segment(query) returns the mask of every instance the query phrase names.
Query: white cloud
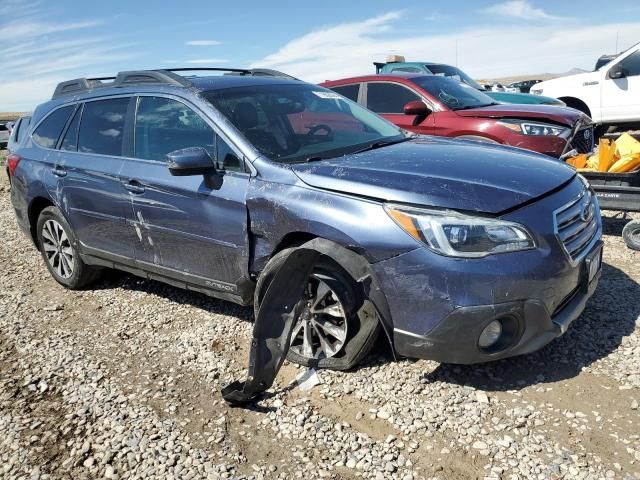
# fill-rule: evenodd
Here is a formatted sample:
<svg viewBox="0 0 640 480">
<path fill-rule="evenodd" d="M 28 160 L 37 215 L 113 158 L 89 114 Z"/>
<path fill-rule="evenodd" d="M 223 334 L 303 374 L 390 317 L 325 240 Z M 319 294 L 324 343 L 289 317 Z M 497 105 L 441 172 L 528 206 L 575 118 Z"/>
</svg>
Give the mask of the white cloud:
<svg viewBox="0 0 640 480">
<path fill-rule="evenodd" d="M 382 60 L 390 53 L 406 55 L 407 60 L 443 62 L 455 65 L 457 44 L 459 66 L 473 77 L 482 78 L 551 72 L 564 72 L 574 67 L 591 68 L 601 54 L 614 49 L 616 32 L 619 32 L 620 45 L 629 46 L 635 41 L 640 27 L 640 22 L 596 25 L 578 24 L 565 25 L 561 28 L 551 24 L 517 25 L 505 24 L 449 32 L 437 35 L 421 34 L 403 34 L 401 25 L 396 29 L 394 24 L 401 16 L 401 12 L 392 12 L 357 22 L 335 25 L 312 31 L 288 42 L 275 52 L 255 62 L 250 66 L 274 68 L 311 82 L 374 73 L 372 62 Z"/>
<path fill-rule="evenodd" d="M 493 5 L 482 10 L 483 13 L 499 15 L 501 16 L 529 20 L 557 20 L 561 18 L 547 13 L 543 10 L 532 5 L 526 0 L 511 0 L 506 2 Z"/>
<path fill-rule="evenodd" d="M 223 63 L 227 63 L 230 61 L 226 59 L 212 58 L 205 58 L 203 59 L 191 59 L 186 61 L 185 63 L 190 64 L 210 64 Z"/>
<path fill-rule="evenodd" d="M 222 45 L 222 41 L 212 40 L 190 40 L 192 41 L 187 41 L 185 44 L 189 46 L 213 46 Z"/>
<path fill-rule="evenodd" d="M 22 0 L 1 0 L 0 9 L 0 16 L 10 21 L 0 24 L 0 41 L 2 45 L 0 59 L 0 109 L 7 111 L 24 111 L 33 109 L 35 105 L 47 100 L 53 92 L 57 83 L 71 78 L 95 76 L 95 69 L 106 70 L 114 69 L 109 74 L 115 74 L 123 62 L 140 55 L 134 48 L 135 44 L 121 42 L 117 35 L 110 35 L 108 39 L 95 35 L 94 28 L 105 23 L 101 20 L 93 19 L 84 19 L 76 21 L 61 21 L 57 19 L 57 11 L 49 8 L 39 0 L 29 2 Z M 73 32 L 73 38 L 69 37 L 68 32 Z"/>
</svg>

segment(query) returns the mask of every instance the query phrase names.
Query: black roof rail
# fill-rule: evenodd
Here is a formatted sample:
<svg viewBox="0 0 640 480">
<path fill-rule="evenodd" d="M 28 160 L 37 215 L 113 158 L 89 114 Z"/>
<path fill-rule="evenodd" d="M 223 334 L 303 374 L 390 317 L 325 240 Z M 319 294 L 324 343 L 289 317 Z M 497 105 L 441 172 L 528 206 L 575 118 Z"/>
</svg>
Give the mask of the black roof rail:
<svg viewBox="0 0 640 480">
<path fill-rule="evenodd" d="M 62 82 L 58 84 L 51 99 L 69 95 L 84 92 L 98 88 L 115 87 L 126 85 L 155 83 L 187 87 L 193 85 L 188 77 L 180 75 L 174 72 L 205 71 L 217 71 L 228 72 L 224 75 L 259 76 L 269 76 L 280 77 L 297 80 L 296 78 L 279 71 L 268 69 L 248 69 L 228 68 L 183 67 L 179 68 L 148 70 L 121 71 L 114 77 L 79 78 Z"/>
<path fill-rule="evenodd" d="M 271 69 L 263 68 L 246 69 L 214 67 L 210 68 L 204 67 L 197 67 L 193 68 L 187 67 L 182 67 L 178 68 L 164 69 L 171 72 L 205 71 L 217 71 L 228 72 L 224 75 L 249 76 L 264 76 L 288 78 L 288 79 L 299 80 L 297 78 L 280 71 Z"/>
</svg>

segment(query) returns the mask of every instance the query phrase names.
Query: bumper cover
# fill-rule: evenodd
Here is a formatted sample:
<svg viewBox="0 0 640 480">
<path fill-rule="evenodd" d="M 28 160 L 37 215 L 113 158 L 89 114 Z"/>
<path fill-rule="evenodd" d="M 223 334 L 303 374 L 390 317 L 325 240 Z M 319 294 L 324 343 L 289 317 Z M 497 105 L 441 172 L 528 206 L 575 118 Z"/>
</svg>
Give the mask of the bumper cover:
<svg viewBox="0 0 640 480">
<path fill-rule="evenodd" d="M 550 314 L 544 304 L 537 300 L 527 300 L 488 305 L 469 306 L 457 308 L 440 324 L 428 334 L 423 336 L 397 329 L 394 330 L 394 345 L 397 352 L 403 356 L 433 360 L 444 363 L 469 364 L 485 362 L 530 353 L 538 350 L 566 332 L 572 322 L 579 317 L 596 288 L 601 274 L 601 269 L 589 283 L 585 269 L 578 287 L 554 313 Z M 482 350 L 477 345 L 478 337 L 488 323 L 502 317 L 516 318 L 518 327 L 516 334 L 508 347 L 496 353 L 489 353 Z"/>
</svg>

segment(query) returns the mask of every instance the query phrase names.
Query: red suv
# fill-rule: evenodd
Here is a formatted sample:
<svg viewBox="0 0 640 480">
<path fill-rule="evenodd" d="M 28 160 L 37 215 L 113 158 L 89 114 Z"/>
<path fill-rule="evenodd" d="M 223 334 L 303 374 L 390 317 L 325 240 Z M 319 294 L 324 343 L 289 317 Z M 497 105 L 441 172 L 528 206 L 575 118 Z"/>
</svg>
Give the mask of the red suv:
<svg viewBox="0 0 640 480">
<path fill-rule="evenodd" d="M 579 153 L 589 153 L 594 147 L 593 127 L 591 119 L 577 110 L 560 106 L 500 104 L 485 94 L 465 84 L 447 77 L 419 74 L 395 74 L 391 75 L 370 75 L 326 82 L 321 85 L 363 105 L 404 129 L 421 134 L 436 135 L 503 144 L 523 148 L 558 157 L 574 149 Z"/>
</svg>

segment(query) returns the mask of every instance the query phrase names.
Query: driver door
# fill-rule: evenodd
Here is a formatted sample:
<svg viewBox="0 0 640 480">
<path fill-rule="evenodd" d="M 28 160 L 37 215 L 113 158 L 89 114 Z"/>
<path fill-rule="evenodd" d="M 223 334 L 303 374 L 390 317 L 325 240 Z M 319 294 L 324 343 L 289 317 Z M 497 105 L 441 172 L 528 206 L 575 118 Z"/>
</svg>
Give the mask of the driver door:
<svg viewBox="0 0 640 480">
<path fill-rule="evenodd" d="M 175 99 L 156 96 L 140 96 L 137 103 L 133 158 L 126 161 L 121 173 L 124 188 L 128 191 L 131 202 L 131 214 L 128 220 L 137 237 L 136 262 L 142 269 L 191 284 L 231 293 L 237 293 L 236 285 L 246 274 L 248 267 L 247 213 L 245 199 L 249 181 L 242 158 L 193 108 Z M 207 175 L 172 176 L 168 168 L 166 154 L 175 150 L 197 146 L 205 148 L 216 163 L 217 171 Z"/>
<path fill-rule="evenodd" d="M 425 134 L 431 133 L 431 129 L 428 125 L 428 122 L 422 122 L 416 126 L 413 125 L 416 115 L 404 115 L 404 106 L 411 101 L 424 101 L 422 97 L 416 92 L 408 87 L 397 83 L 387 82 L 368 82 L 366 85 L 366 107 L 390 121 L 399 127 L 416 133 Z"/>
<path fill-rule="evenodd" d="M 602 109 L 602 122 L 613 122 L 617 120 L 624 120 L 637 119 L 640 111 L 640 50 L 637 50 L 608 68 L 602 81 L 601 95 Z M 610 72 L 617 67 L 621 67 L 625 77 L 614 79 L 610 78 Z"/>
</svg>

